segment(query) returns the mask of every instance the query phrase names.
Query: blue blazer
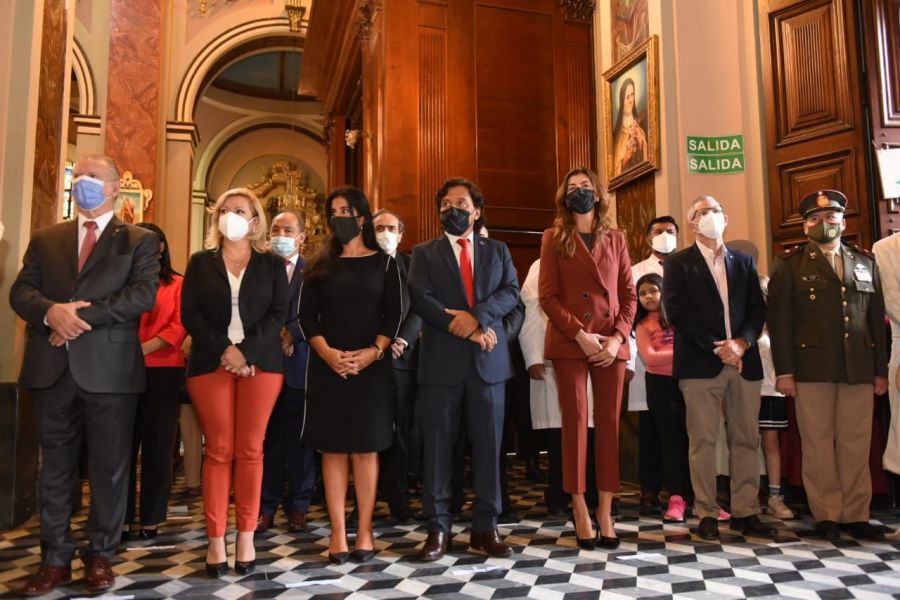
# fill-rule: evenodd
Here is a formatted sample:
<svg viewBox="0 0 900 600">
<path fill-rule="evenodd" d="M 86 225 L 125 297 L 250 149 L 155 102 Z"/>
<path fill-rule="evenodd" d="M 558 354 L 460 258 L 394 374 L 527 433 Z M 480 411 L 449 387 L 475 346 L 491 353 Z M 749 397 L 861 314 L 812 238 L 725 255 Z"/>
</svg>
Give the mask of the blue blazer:
<svg viewBox="0 0 900 600">
<path fill-rule="evenodd" d="M 299 325 L 299 300 L 303 277 L 302 271 L 307 263 L 299 256 L 288 289 L 288 311 L 285 326 L 291 334 L 294 341 L 294 351 L 292 357 L 284 357 L 285 386 L 294 389 L 306 389 L 306 372 L 309 347 Z"/>
<path fill-rule="evenodd" d="M 714 353 L 713 342 L 726 339 L 724 308 L 714 279 L 704 258 L 696 244 L 667 257 L 664 264 L 663 300 L 668 318 L 675 330 L 673 375 L 676 379 L 691 378 L 714 378 L 720 373 L 724 365 Z M 765 320 L 766 309 L 755 264 L 749 256 L 725 247 L 725 261 L 728 285 L 729 310 L 732 338 L 745 340 L 751 345 L 743 357 L 742 378 L 754 381 L 762 379 L 763 373 L 757 345 Z"/>
<path fill-rule="evenodd" d="M 516 307 L 519 297 L 519 286 L 509 250 L 504 243 L 482 237 L 476 233 L 473 241 L 474 261 L 475 307 L 468 307 L 458 263 L 448 238 L 443 235 L 414 247 L 410 266 L 409 281 L 412 294 L 413 309 L 423 320 L 422 336 L 420 341 L 418 363 L 418 380 L 419 384 L 448 386 L 463 384 L 474 368 L 486 384 L 500 383 L 512 377 L 513 373 L 503 318 Z M 478 321 L 483 329 L 492 328 L 497 336 L 497 344 L 491 352 L 482 352 L 478 345 L 449 333 L 448 327 L 453 317 L 444 312 L 445 308 L 468 310 Z"/>
</svg>

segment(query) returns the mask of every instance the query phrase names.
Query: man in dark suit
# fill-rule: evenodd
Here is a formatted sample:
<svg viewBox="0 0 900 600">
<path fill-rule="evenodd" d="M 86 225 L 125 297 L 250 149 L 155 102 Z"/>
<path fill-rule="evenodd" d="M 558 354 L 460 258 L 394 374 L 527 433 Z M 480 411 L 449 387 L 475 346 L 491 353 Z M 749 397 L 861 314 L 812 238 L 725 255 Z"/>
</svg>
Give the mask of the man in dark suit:
<svg viewBox="0 0 900 600">
<path fill-rule="evenodd" d="M 513 375 L 503 319 L 518 304 L 519 288 L 509 251 L 505 244 L 478 235 L 483 222 L 484 198 L 476 185 L 460 177 L 445 182 L 435 197 L 445 234 L 414 247 L 409 276 L 414 309 L 424 322 L 419 351 L 418 378 L 420 411 L 424 433 L 424 482 L 423 509 L 429 521 L 429 535 L 418 557 L 426 562 L 440 559 L 449 548 L 452 519 L 449 509 L 451 497 L 452 451 L 458 435 L 462 410 L 468 415 L 468 431 L 472 446 L 474 502 L 470 548 L 483 551 L 492 556 L 509 556 L 512 550 L 500 539 L 495 520 L 501 509 L 499 455 L 503 429 L 505 381 Z"/>
<path fill-rule="evenodd" d="M 847 198 L 837 190 L 821 190 L 808 195 L 798 204 L 810 242 L 789 251 L 776 267 L 769 285 L 769 330 L 778 391 L 795 398 L 796 416 L 802 442 L 803 482 L 818 534 L 831 541 L 839 539 L 842 525 L 857 539 L 883 540 L 884 532 L 869 523 L 869 507 L 872 494 L 869 461 L 874 394 L 886 393 L 888 367 L 882 291 L 874 257 L 860 248 L 841 244 Z"/>
<path fill-rule="evenodd" d="M 728 219 L 720 202 L 711 196 L 701 196 L 693 202 L 688 212 L 689 227 L 696 237 L 696 243 L 670 256 L 665 260 L 663 296 L 669 319 L 675 330 L 673 376 L 677 379 L 685 399 L 690 447 L 689 460 L 696 507 L 700 521 L 698 533 L 704 539 L 718 538 L 715 450 L 723 404 L 727 423 L 731 471 L 731 527 L 747 535 L 773 535 L 775 531 L 759 519 L 758 488 L 759 483 L 758 428 L 762 367 L 756 343 L 765 321 L 765 307 L 755 265 L 750 257 L 725 246 L 722 236 Z"/>
<path fill-rule="evenodd" d="M 270 528 L 280 501 L 283 505 L 289 532 L 297 532 L 307 530 L 306 513 L 311 502 L 315 484 L 316 464 L 314 451 L 303 443 L 300 436 L 303 426 L 305 411 L 306 366 L 309 349 L 298 324 L 300 290 L 305 262 L 300 254 L 300 248 L 305 240 L 305 223 L 297 213 L 288 211 L 279 214 L 273 219 L 270 231 L 272 251 L 284 259 L 286 276 L 288 281 L 288 311 L 285 323 L 281 330 L 282 351 L 284 356 L 284 383 L 268 423 L 264 443 L 263 475 L 259 518 L 256 531 L 260 533 Z M 284 497 L 284 481 L 288 481 L 288 495 Z"/>
<path fill-rule="evenodd" d="M 70 564 L 76 549 L 70 530 L 82 438 L 86 440 L 91 498 L 91 510 L 86 529 L 89 546 L 84 554 L 85 578 L 91 591 L 107 589 L 115 583 L 110 561 L 120 540 L 126 504 L 134 416 L 138 394 L 145 390 L 145 369 L 138 333 L 139 317 L 154 306 L 159 270 L 159 239 L 153 232 L 122 223 L 112 212 L 120 184 L 117 168 L 110 158 L 94 154 L 78 160 L 74 166 L 73 195 L 78 208 L 78 219 L 36 231 L 24 256 L 23 266 L 10 290 L 10 305 L 27 323 L 27 341 L 19 385 L 29 389 L 35 402 L 42 456 L 42 470 L 40 480 L 42 566 L 22 590 L 25 595 L 42 595 L 71 579 Z"/>
<path fill-rule="evenodd" d="M 402 322 L 397 336 L 391 344 L 395 384 L 394 427 L 394 439 L 391 448 L 383 452 L 384 468 L 381 480 L 384 494 L 389 506 L 392 521 L 396 524 L 407 524 L 414 515 L 409 507 L 408 488 L 407 483 L 411 465 L 418 461 L 421 450 L 421 428 L 416 426 L 415 404 L 417 395 L 416 375 L 419 337 L 422 327 L 422 319 L 410 309 L 410 298 L 408 280 L 410 257 L 397 251 L 405 230 L 405 224 L 396 213 L 382 208 L 372 216 L 377 242 L 384 252 L 396 258 L 401 277 L 405 283 L 402 287 Z"/>
</svg>

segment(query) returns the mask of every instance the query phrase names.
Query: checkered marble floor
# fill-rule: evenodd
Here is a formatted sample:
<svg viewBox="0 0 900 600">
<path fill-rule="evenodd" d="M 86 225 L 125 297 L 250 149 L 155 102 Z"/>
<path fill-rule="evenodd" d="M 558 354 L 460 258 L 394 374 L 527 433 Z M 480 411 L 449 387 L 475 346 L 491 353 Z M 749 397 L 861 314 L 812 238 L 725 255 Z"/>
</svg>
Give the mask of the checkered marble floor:
<svg viewBox="0 0 900 600">
<path fill-rule="evenodd" d="M 494 559 L 466 551 L 470 525 L 465 512 L 455 527 L 452 551 L 438 563 L 415 563 L 414 554 L 427 534 L 422 522 L 396 527 L 376 521 L 376 558 L 368 564 L 334 566 L 327 562 L 328 520 L 318 505 L 309 513 L 310 531 L 300 534 L 289 534 L 279 514 L 274 529 L 256 538 L 258 572 L 243 578 L 232 574 L 218 581 L 207 578 L 204 573 L 205 537 L 201 501 L 176 487 L 170 502 L 170 519 L 155 541 L 125 543 L 115 561 L 118 585 L 104 598 L 218 598 L 224 600 L 274 598 L 506 598 L 523 597 L 547 599 L 618 598 L 712 598 L 781 597 L 804 598 L 900 598 L 900 535 L 889 535 L 885 542 L 861 543 L 846 536 L 834 544 L 813 537 L 810 518 L 774 523 L 780 530 L 777 539 L 746 538 L 722 526 L 721 540 L 705 542 L 695 536 L 696 518 L 683 525 L 662 524 L 662 519 L 638 516 L 635 494 L 623 494 L 616 526 L 622 543 L 615 552 L 578 550 L 571 523 L 546 519 L 541 485 L 527 483 L 522 468 L 516 468 L 510 480 L 512 499 L 520 521 L 501 526 L 501 532 L 516 551 L 510 559 Z M 0 595 L 12 598 L 39 564 L 39 524 L 35 518 L 22 528 L 0 533 Z M 47 598 L 86 598 L 80 561 L 74 561 L 73 582 Z M 889 512 L 872 517 L 893 530 L 900 526 L 900 518 Z M 76 539 L 83 539 L 84 511 L 75 520 Z M 234 533 L 230 535 L 229 551 L 233 554 Z"/>
</svg>

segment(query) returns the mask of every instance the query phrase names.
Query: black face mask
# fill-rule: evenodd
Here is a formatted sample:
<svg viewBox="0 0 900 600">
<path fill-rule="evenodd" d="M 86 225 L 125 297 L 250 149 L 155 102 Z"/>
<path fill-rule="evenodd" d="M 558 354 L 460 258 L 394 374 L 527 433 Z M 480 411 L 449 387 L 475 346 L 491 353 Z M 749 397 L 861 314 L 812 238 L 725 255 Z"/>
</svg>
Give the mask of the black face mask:
<svg viewBox="0 0 900 600">
<path fill-rule="evenodd" d="M 444 230 L 448 233 L 455 236 L 461 236 L 469 227 L 470 212 L 456 207 L 451 207 L 440 212 L 440 217 Z"/>
<path fill-rule="evenodd" d="M 578 187 L 569 192 L 565 199 L 565 204 L 574 212 L 580 214 L 587 214 L 593 209 L 597 199 L 593 190 Z"/>
<path fill-rule="evenodd" d="M 347 216 L 349 217 L 330 217 L 329 224 L 335 238 L 344 246 L 348 243 L 360 233 L 361 227 L 357 221 L 357 217 Z"/>
</svg>

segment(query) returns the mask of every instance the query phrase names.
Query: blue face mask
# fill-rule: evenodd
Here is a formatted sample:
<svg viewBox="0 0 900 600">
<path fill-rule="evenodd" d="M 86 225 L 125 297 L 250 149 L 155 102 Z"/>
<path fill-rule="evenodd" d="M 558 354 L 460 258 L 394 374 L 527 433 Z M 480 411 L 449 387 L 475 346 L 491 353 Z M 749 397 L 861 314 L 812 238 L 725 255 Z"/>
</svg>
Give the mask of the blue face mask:
<svg viewBox="0 0 900 600">
<path fill-rule="evenodd" d="M 275 236 L 271 238 L 271 248 L 274 253 L 282 257 L 286 257 L 292 254 L 296 248 L 295 238 L 282 236 Z"/>
<path fill-rule="evenodd" d="M 72 194 L 77 205 L 81 209 L 89 211 L 94 210 L 101 206 L 106 199 L 105 192 L 105 183 L 101 180 L 87 176 L 80 176 L 73 181 L 72 188 Z"/>
</svg>

